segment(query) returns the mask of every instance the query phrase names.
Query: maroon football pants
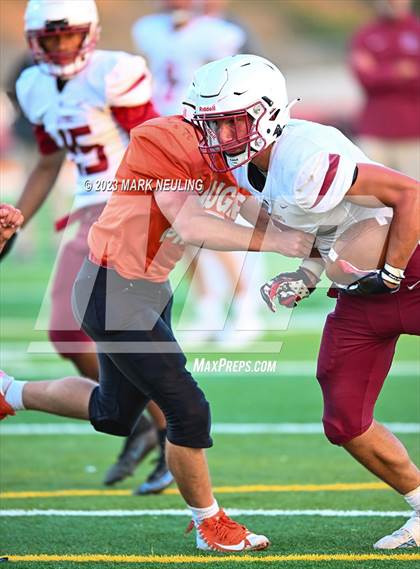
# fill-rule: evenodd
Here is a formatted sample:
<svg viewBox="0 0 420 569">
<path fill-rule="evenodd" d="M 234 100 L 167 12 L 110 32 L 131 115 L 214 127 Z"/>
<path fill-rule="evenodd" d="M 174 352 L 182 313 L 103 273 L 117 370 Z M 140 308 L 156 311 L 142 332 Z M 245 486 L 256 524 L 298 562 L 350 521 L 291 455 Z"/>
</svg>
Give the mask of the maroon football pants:
<svg viewBox="0 0 420 569">
<path fill-rule="evenodd" d="M 375 404 L 392 363 L 396 344 L 401 334 L 420 335 L 420 247 L 417 247 L 406 270 L 406 277 L 397 293 L 362 297 L 353 297 L 340 292 L 334 312 L 327 317 L 322 339 L 318 361 L 317 377 L 322 389 L 324 401 L 323 425 L 326 436 L 332 443 L 341 445 L 364 433 L 372 423 Z"/>
</svg>

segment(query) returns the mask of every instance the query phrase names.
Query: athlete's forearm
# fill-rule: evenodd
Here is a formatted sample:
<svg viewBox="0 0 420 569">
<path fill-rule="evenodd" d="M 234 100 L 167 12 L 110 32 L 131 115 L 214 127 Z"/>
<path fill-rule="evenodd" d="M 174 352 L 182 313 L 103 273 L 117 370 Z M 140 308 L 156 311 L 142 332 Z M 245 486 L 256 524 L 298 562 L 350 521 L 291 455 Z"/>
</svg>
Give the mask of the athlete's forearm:
<svg viewBox="0 0 420 569">
<path fill-rule="evenodd" d="M 365 207 L 374 207 L 387 206 L 393 208 L 393 218 L 391 224 L 386 258 L 386 262 L 396 268 L 405 269 L 420 237 L 420 186 L 416 180 L 388 168 L 370 164 L 358 164 L 359 172 L 356 182 L 348 192 L 346 198 Z"/>
<path fill-rule="evenodd" d="M 401 198 L 400 202 L 394 208 L 394 214 L 390 229 L 389 242 L 386 257 L 386 263 L 396 268 L 405 269 L 411 256 L 417 245 L 420 238 L 420 190 L 406 193 Z"/>
<path fill-rule="evenodd" d="M 221 219 L 203 208 L 197 196 L 188 195 L 184 192 L 155 192 L 154 196 L 159 207 L 174 229 L 185 243 L 214 250 L 229 251 L 253 251 L 276 252 L 287 256 L 304 258 L 309 255 L 313 244 L 313 236 L 297 231 L 280 231 L 270 223 L 264 228 L 257 227 L 252 228 L 239 225 L 230 220 Z"/>
<path fill-rule="evenodd" d="M 188 243 L 205 248 L 224 251 L 233 251 L 237 250 L 263 252 L 275 252 L 286 256 L 303 258 L 309 256 L 313 243 L 313 236 L 296 230 L 282 231 L 276 228 L 270 223 L 267 227 L 259 228 L 251 228 L 242 226 L 229 221 L 223 220 L 205 212 L 201 215 L 195 215 L 186 233 L 180 232 L 181 238 Z"/>
<path fill-rule="evenodd" d="M 240 214 L 243 218 L 254 226 L 262 229 L 266 228 L 271 219 L 270 215 L 267 210 L 265 204 L 259 201 L 253 197 L 248 197 L 240 209 Z"/>
<path fill-rule="evenodd" d="M 60 171 L 65 156 L 65 152 L 58 152 L 53 155 L 41 156 L 38 162 L 30 174 L 25 185 L 21 195 L 16 205 L 17 208 L 20 209 L 25 219 L 24 224 L 25 226 L 31 218 L 38 210 L 52 189 Z"/>
<path fill-rule="evenodd" d="M 265 232 L 258 229 L 247 227 L 224 220 L 207 213 L 203 213 L 194 217 L 188 227 L 184 227 L 177 230 L 184 241 L 189 244 L 209 249 L 224 251 L 246 250 L 253 251 L 273 251 L 274 249 L 270 240 L 264 240 Z"/>
</svg>

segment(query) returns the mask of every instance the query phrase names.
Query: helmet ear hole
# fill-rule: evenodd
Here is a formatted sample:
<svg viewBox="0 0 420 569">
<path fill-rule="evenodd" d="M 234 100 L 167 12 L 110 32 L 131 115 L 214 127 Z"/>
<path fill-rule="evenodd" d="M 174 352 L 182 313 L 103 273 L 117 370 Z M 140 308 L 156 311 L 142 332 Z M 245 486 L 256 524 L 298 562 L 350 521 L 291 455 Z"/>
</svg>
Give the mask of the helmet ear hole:
<svg viewBox="0 0 420 569">
<path fill-rule="evenodd" d="M 277 137 L 281 135 L 283 129 L 282 128 L 280 125 L 277 125 L 274 131 L 273 136 Z"/>
</svg>

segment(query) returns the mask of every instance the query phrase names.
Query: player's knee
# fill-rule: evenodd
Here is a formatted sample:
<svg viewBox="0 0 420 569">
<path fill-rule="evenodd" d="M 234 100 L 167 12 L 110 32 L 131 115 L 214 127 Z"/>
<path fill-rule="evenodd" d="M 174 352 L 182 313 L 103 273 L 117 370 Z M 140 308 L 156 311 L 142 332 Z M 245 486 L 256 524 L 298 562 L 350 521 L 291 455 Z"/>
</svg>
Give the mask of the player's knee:
<svg viewBox="0 0 420 569">
<path fill-rule="evenodd" d="M 373 419 L 362 422 L 355 417 L 349 417 L 345 415 L 339 416 L 341 415 L 331 416 L 332 415 L 323 418 L 324 432 L 326 437 L 332 444 L 342 446 L 348 443 L 352 440 L 361 435 L 368 429 L 371 424 Z"/>
<path fill-rule="evenodd" d="M 323 418 L 324 433 L 329 442 L 335 445 L 342 445 L 344 441 L 345 435 L 345 430 L 340 422 L 332 421 Z"/>
<path fill-rule="evenodd" d="M 210 407 L 201 390 L 197 388 L 196 392 L 193 393 L 174 410 L 166 414 L 167 422 L 167 436 L 169 441 L 174 444 L 194 448 L 209 448 L 212 444 L 212 440 L 210 436 L 211 418 Z"/>
<path fill-rule="evenodd" d="M 131 416 L 124 412 L 116 401 L 106 398 L 103 394 L 99 386 L 92 391 L 89 403 L 89 418 L 91 423 L 95 430 L 104 433 L 117 436 L 129 436 L 139 416 Z"/>
</svg>

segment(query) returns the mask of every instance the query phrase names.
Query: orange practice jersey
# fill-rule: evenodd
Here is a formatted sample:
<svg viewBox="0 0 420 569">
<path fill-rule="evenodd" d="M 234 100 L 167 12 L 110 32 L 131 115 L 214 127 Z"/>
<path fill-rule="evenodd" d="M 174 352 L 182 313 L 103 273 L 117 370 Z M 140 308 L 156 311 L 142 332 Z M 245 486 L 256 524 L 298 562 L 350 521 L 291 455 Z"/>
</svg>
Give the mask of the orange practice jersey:
<svg viewBox="0 0 420 569">
<path fill-rule="evenodd" d="M 104 265 L 113 268 L 122 276 L 129 279 L 146 279 L 156 282 L 163 282 L 183 254 L 185 245 L 156 204 L 155 191 L 194 191 L 199 197 L 204 208 L 213 214 L 226 219 L 235 220 L 242 204 L 250 193 L 239 187 L 230 173 L 218 174 L 212 172 L 200 154 L 194 128 L 180 116 L 155 118 L 131 130 L 131 140 L 116 175 L 115 190 L 98 221 L 91 228 L 88 240 L 92 258 Z"/>
</svg>

